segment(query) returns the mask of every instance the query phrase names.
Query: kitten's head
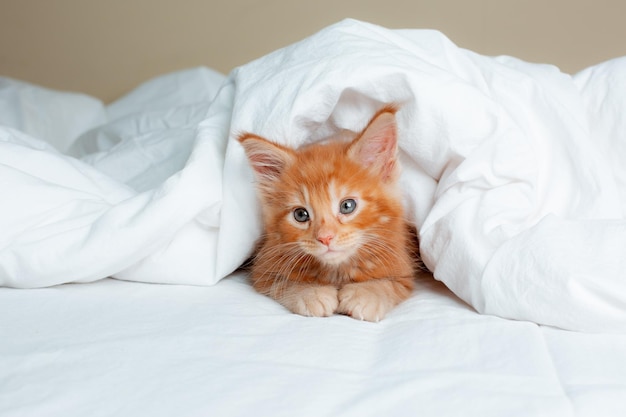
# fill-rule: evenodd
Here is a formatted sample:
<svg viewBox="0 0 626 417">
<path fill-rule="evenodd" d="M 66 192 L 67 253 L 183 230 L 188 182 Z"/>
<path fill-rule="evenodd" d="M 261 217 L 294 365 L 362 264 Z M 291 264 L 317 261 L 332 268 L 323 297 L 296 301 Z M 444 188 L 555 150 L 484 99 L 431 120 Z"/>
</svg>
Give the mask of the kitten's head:
<svg viewBox="0 0 626 417">
<path fill-rule="evenodd" d="M 243 134 L 239 138 L 254 171 L 262 206 L 266 239 L 276 245 L 284 245 L 285 250 L 298 255 L 310 255 L 325 266 L 338 266 L 358 256 L 360 251 L 379 246 L 404 227 L 401 202 L 396 185 L 399 174 L 397 159 L 397 141 L 395 109 L 388 106 L 376 114 L 370 121 L 366 128 L 350 142 L 335 141 L 307 146 L 297 150 L 276 144 L 253 134 Z"/>
</svg>

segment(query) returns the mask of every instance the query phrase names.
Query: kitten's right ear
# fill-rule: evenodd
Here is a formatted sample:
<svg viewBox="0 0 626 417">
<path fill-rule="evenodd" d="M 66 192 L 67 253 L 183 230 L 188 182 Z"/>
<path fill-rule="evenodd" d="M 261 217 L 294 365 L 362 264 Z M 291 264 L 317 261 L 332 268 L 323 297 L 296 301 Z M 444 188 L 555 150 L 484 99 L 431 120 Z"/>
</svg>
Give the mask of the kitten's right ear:
<svg viewBox="0 0 626 417">
<path fill-rule="evenodd" d="M 262 183 L 273 182 L 278 179 L 286 167 L 293 162 L 294 158 L 293 152 L 289 148 L 273 143 L 268 140 L 256 135 L 248 133 L 244 133 L 237 138 L 242 145 L 258 180 Z"/>
<path fill-rule="evenodd" d="M 393 106 L 387 106 L 374 115 L 367 126 L 360 134 L 350 145 L 348 151 L 348 155 L 356 161 L 368 168 L 373 170 L 379 174 L 384 182 L 396 179 L 398 174 L 397 153 L 397 132 L 396 115 L 397 109 Z"/>
</svg>

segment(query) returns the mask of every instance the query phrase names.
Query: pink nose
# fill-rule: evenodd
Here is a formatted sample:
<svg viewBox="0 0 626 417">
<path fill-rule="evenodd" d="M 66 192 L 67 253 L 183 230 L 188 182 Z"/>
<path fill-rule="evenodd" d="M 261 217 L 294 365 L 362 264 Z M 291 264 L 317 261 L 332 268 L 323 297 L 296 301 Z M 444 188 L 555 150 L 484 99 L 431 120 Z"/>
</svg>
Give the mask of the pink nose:
<svg viewBox="0 0 626 417">
<path fill-rule="evenodd" d="M 328 234 L 323 236 L 318 236 L 317 239 L 318 241 L 327 246 L 329 246 L 331 241 L 334 237 L 332 234 Z"/>
</svg>

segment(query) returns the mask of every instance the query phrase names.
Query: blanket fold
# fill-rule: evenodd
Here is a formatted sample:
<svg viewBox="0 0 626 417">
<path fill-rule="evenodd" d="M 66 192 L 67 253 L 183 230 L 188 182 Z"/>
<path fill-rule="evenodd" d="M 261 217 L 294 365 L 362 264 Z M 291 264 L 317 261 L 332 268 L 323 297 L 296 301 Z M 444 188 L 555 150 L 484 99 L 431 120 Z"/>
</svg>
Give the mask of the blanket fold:
<svg viewBox="0 0 626 417">
<path fill-rule="evenodd" d="M 30 287 L 91 281 L 111 275 L 123 279 L 151 282 L 211 285 L 232 272 L 250 253 L 261 230 L 251 173 L 240 145 L 233 138 L 247 130 L 293 147 L 316 141 L 340 130 L 358 132 L 379 108 L 389 102 L 399 106 L 398 122 L 406 206 L 420 231 L 422 255 L 435 276 L 479 312 L 582 331 L 626 332 L 626 283 L 624 257 L 626 242 L 623 116 L 626 109 L 626 71 L 624 58 L 612 60 L 571 76 L 550 65 L 531 64 L 511 57 L 486 57 L 457 47 L 441 33 L 428 30 L 392 30 L 349 19 L 232 71 L 226 79 L 202 68 L 154 80 L 130 97 L 104 109 L 106 124 L 81 120 L 83 133 L 69 144 L 71 156 L 58 152 L 14 121 L 0 120 L 0 186 L 11 202 L 0 207 L 1 230 L 8 230 L 0 240 L 0 285 Z M 159 108 L 147 108 L 156 92 L 184 91 L 170 100 L 157 100 Z"/>
</svg>

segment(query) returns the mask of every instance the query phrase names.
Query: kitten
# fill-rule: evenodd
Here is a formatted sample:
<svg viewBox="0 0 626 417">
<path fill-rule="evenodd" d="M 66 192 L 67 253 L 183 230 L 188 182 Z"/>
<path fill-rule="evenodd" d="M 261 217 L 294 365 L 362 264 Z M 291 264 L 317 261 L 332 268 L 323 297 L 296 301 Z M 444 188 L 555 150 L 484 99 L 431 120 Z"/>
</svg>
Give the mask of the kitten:
<svg viewBox="0 0 626 417">
<path fill-rule="evenodd" d="M 328 316 L 338 313 L 369 321 L 379 321 L 396 305 L 411 296 L 417 264 L 417 240 L 415 231 L 405 220 L 398 180 L 396 108 L 386 106 L 374 116 L 364 130 L 350 142 L 336 140 L 311 145 L 295 150 L 249 133 L 241 134 L 239 138 L 254 171 L 262 209 L 265 232 L 259 243 L 251 268 L 252 284 L 257 291 L 273 298 L 293 312 L 305 316 Z"/>
</svg>

